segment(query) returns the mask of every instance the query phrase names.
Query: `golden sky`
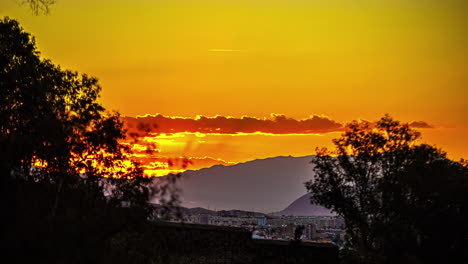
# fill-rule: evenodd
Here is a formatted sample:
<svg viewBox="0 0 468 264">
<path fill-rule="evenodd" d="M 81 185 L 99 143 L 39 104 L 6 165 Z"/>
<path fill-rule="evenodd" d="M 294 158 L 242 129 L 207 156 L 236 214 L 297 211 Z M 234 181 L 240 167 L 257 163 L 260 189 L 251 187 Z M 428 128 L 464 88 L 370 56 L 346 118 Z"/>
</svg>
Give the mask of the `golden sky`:
<svg viewBox="0 0 468 264">
<path fill-rule="evenodd" d="M 19 0 L 0 1 L 0 15 L 18 19 L 23 27 L 34 35 L 43 56 L 65 67 L 98 77 L 103 87 L 102 101 L 107 108 L 117 110 L 127 117 L 150 114 L 195 119 L 199 116 L 214 117 L 252 118 L 274 120 L 273 113 L 298 121 L 316 115 L 340 124 L 356 119 L 375 120 L 387 113 L 404 122 L 423 121 L 433 127 L 422 129 L 424 142 L 435 144 L 448 152 L 451 158 L 468 157 L 468 109 L 467 102 L 468 78 L 468 1 L 462 0 L 242 0 L 57 0 L 49 15 L 34 16 L 27 7 L 18 5 Z M 152 157 L 199 157 L 198 165 L 204 156 L 225 164 L 278 155 L 313 155 L 315 146 L 330 145 L 330 140 L 340 135 L 338 130 L 327 131 L 296 132 L 277 134 L 243 132 L 237 136 L 227 133 L 196 134 L 180 133 L 175 137 L 164 135 L 156 142 L 160 151 Z"/>
</svg>

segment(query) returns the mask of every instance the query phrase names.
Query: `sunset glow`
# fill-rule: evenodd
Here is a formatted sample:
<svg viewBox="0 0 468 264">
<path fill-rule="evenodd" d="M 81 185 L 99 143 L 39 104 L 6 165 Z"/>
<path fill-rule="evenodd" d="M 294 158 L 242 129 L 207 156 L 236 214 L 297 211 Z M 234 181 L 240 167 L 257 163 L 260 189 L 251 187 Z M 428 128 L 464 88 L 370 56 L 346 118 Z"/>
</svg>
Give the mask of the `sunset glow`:
<svg viewBox="0 0 468 264">
<path fill-rule="evenodd" d="M 375 121 L 386 113 L 422 131 L 422 141 L 444 149 L 452 159 L 468 158 L 468 44 L 467 1 L 459 0 L 398 1 L 292 0 L 255 1 L 237 0 L 216 1 L 212 0 L 130 1 L 119 0 L 83 1 L 57 0 L 49 15 L 36 16 L 13 0 L 0 2 L 0 15 L 17 19 L 26 30 L 34 35 L 44 58 L 49 58 L 67 68 L 98 77 L 103 88 L 102 102 L 107 109 L 120 111 L 129 137 L 122 142 L 132 147 L 134 160 L 140 161 L 148 175 L 160 176 L 167 173 L 208 167 L 219 164 L 230 165 L 255 159 L 277 156 L 302 156 L 314 154 L 314 149 L 321 146 L 332 147 L 331 140 L 341 134 L 345 124 L 352 120 Z"/>
<path fill-rule="evenodd" d="M 127 140 L 123 143 L 130 145 L 134 153 L 134 160 L 139 161 L 143 166 L 147 175 L 158 176 L 186 171 L 186 169 L 193 170 L 219 165 L 230 165 L 255 159 L 289 155 L 296 156 L 305 156 L 315 153 L 315 148 L 323 146 L 332 147 L 332 139 L 337 137 L 344 131 L 343 124 L 333 120 L 328 117 L 315 115 L 304 119 L 297 120 L 273 113 L 267 118 L 250 117 L 244 116 L 239 118 L 216 116 L 212 117 L 198 116 L 193 118 L 183 117 L 168 117 L 161 114 L 122 118 L 128 135 Z M 448 133 L 451 129 L 436 127 L 423 121 L 408 122 L 412 128 L 420 130 L 423 134 L 442 133 Z"/>
</svg>

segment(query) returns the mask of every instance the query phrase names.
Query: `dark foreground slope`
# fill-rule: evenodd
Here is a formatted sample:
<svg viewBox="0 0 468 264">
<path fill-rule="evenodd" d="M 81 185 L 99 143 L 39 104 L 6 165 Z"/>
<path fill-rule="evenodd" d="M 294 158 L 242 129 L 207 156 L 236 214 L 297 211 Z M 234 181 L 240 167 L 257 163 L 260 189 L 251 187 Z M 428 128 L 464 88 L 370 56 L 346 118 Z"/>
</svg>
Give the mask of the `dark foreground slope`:
<svg viewBox="0 0 468 264">
<path fill-rule="evenodd" d="M 273 264 L 292 263 L 302 264 L 309 263 L 321 264 L 326 263 L 337 263 L 338 253 L 338 248 L 332 244 L 283 241 L 271 240 L 259 240 L 251 238 L 251 232 L 240 228 L 187 224 L 181 224 L 161 222 L 141 226 L 131 232 L 123 233 L 114 239 L 116 247 L 122 248 L 121 252 L 117 250 L 106 261 L 117 263 L 134 263 L 137 258 L 142 263 L 163 263 L 167 264 L 178 263 L 185 263 L 196 264 L 201 263 L 238 264 L 252 264 L 269 263 Z"/>
</svg>

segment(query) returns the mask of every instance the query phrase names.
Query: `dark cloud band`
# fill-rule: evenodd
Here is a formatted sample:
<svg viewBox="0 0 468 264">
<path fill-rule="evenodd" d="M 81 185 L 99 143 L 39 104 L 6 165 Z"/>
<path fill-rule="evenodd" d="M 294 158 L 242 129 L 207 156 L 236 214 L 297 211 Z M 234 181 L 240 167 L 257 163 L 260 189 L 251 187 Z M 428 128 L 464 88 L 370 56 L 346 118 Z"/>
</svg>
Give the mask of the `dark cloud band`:
<svg viewBox="0 0 468 264">
<path fill-rule="evenodd" d="M 131 132 L 163 133 L 196 132 L 210 134 L 226 134 L 253 133 L 257 132 L 275 134 L 304 134 L 325 133 L 343 130 L 343 125 L 329 118 L 315 115 L 306 119 L 298 120 L 281 115 L 272 115 L 272 119 L 262 119 L 251 117 L 244 117 L 238 118 L 219 116 L 211 117 L 199 116 L 195 118 L 167 117 L 159 114 L 157 115 L 149 115 L 141 117 L 123 117 L 125 127 Z"/>
<path fill-rule="evenodd" d="M 135 117 L 122 117 L 125 127 L 131 136 L 138 137 L 150 133 L 162 133 L 169 134 L 182 132 L 212 134 L 228 134 L 251 133 L 284 134 L 312 134 L 342 131 L 344 128 L 344 124 L 335 121 L 327 117 L 323 116 L 314 115 L 308 118 L 299 120 L 280 115 L 272 114 L 270 119 L 265 118 L 245 117 L 238 118 L 219 116 L 212 117 L 198 116 L 196 118 L 170 117 L 158 114 Z M 424 121 L 413 121 L 409 125 L 414 128 L 434 128 L 433 126 Z"/>
</svg>

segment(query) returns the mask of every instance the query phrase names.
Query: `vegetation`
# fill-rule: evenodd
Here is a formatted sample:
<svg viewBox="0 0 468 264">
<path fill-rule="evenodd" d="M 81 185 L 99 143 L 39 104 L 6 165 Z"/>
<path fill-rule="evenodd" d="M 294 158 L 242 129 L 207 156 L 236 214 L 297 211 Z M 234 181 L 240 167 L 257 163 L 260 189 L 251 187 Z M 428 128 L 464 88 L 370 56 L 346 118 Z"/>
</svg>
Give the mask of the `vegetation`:
<svg viewBox="0 0 468 264">
<path fill-rule="evenodd" d="M 301 236 L 303 235 L 305 228 L 305 226 L 303 225 L 300 225 L 296 226 L 296 227 L 294 231 L 294 241 L 298 241 L 297 242 L 301 241 Z"/>
<path fill-rule="evenodd" d="M 130 149 L 118 141 L 126 136 L 118 114 L 106 112 L 98 100 L 101 89 L 96 78 L 62 69 L 48 60 L 40 58 L 34 39 L 20 27 L 17 21 L 4 17 L 0 22 L 0 172 L 3 209 L 6 223 L 3 227 L 2 248 L 7 248 L 10 253 L 26 259 L 43 262 L 93 262 L 100 261 L 116 247 L 111 247 L 118 234 L 121 247 L 123 242 L 131 243 L 131 229 L 147 221 L 153 211 L 148 202 L 149 196 L 156 196 L 168 203 L 174 202 L 169 183 L 149 188 L 150 179 L 145 177 L 139 165 L 129 159 Z"/>
<path fill-rule="evenodd" d="M 465 196 L 468 192 L 468 169 L 465 162 L 455 162 L 447 159 L 444 152 L 429 145 L 417 143 L 420 133 L 386 115 L 376 123 L 360 122 L 355 121 L 347 125 L 345 133 L 340 138 L 333 140 L 337 150 L 332 152 L 325 149 L 317 149 L 317 158 L 312 161 L 316 178 L 306 183 L 307 190 L 312 192 L 312 200 L 329 208 L 345 218 L 347 236 L 347 260 L 352 262 L 367 263 L 466 263 L 468 248 L 468 200 Z"/>
</svg>

